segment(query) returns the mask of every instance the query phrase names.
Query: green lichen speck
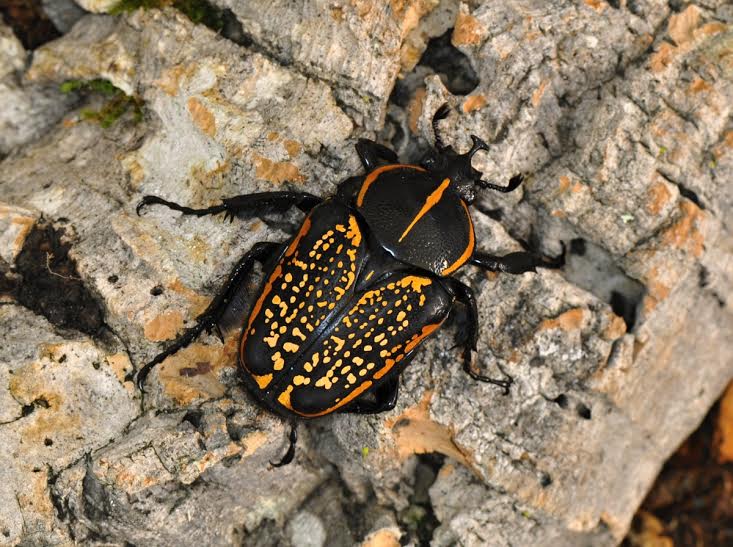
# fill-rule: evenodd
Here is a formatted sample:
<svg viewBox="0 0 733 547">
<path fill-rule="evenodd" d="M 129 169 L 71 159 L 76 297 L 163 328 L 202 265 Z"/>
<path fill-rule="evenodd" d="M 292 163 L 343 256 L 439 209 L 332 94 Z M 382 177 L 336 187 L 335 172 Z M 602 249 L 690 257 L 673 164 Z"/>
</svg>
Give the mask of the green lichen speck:
<svg viewBox="0 0 733 547">
<path fill-rule="evenodd" d="M 118 120 L 128 112 L 132 113 L 133 122 L 138 123 L 143 118 L 143 101 L 135 97 L 129 96 L 106 79 L 80 80 L 75 80 L 64 81 L 59 88 L 62 93 L 80 92 L 85 93 L 97 93 L 109 98 L 99 110 L 89 109 L 83 109 L 80 114 L 82 119 L 97 123 L 104 128 L 110 127 Z"/>
<path fill-rule="evenodd" d="M 120 0 L 108 13 L 115 15 L 140 9 L 145 9 L 162 8 L 167 6 L 171 6 L 179 10 L 190 19 L 194 23 L 204 25 L 218 32 L 223 28 L 224 24 L 221 10 L 218 9 L 205 0 Z"/>
</svg>

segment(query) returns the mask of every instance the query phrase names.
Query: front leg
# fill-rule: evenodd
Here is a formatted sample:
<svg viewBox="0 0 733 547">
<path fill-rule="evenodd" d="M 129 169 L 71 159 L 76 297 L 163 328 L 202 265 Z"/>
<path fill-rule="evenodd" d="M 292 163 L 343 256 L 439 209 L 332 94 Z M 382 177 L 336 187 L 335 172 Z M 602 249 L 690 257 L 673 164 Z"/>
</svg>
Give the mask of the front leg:
<svg viewBox="0 0 733 547">
<path fill-rule="evenodd" d="M 478 329 L 478 313 L 475 295 L 473 289 L 456 279 L 447 277 L 446 281 L 456 299 L 464 305 L 467 312 L 468 320 L 468 334 L 461 341 L 464 346 L 463 359 L 463 370 L 475 380 L 490 383 L 503 388 L 505 394 L 509 394 L 509 387 L 513 380 L 509 376 L 507 380 L 498 380 L 480 374 L 474 371 L 472 365 L 472 352 L 476 351 L 479 332 Z"/>
<path fill-rule="evenodd" d="M 565 263 L 564 257 L 565 251 L 565 245 L 562 243 L 563 250 L 561 254 L 548 260 L 529 252 L 516 252 L 501 256 L 496 256 L 480 252 L 475 252 L 468 263 L 470 263 L 490 271 L 514 274 L 520 274 L 528 272 L 536 272 L 536 267 L 549 268 L 561 268 Z"/>
<path fill-rule="evenodd" d="M 145 380 L 150 371 L 158 364 L 163 362 L 166 358 L 192 343 L 204 330 L 210 331 L 215 327 L 246 276 L 250 273 L 255 262 L 262 262 L 276 254 L 282 252 L 284 245 L 280 243 L 261 242 L 256 245 L 240 259 L 232 271 L 227 281 L 203 313 L 197 317 L 194 326 L 186 330 L 171 343 L 169 347 L 159 354 L 139 370 L 136 376 L 136 383 L 142 392 Z"/>
<path fill-rule="evenodd" d="M 395 164 L 398 160 L 397 154 L 392 149 L 368 139 L 359 139 L 356 145 L 357 154 L 358 154 L 364 167 L 367 172 L 374 170 L 377 166 L 379 158 Z"/>
<path fill-rule="evenodd" d="M 135 209 L 139 216 L 142 209 L 149 205 L 156 204 L 163 205 L 171 209 L 181 212 L 185 215 L 203 216 L 223 213 L 232 220 L 235 215 L 240 214 L 244 216 L 256 216 L 269 212 L 283 212 L 292 206 L 296 206 L 306 213 L 324 200 L 306 192 L 277 191 L 279 192 L 266 192 L 240 195 L 222 199 L 222 204 L 205 208 L 193 208 L 185 206 L 151 195 L 145 195 Z"/>
</svg>

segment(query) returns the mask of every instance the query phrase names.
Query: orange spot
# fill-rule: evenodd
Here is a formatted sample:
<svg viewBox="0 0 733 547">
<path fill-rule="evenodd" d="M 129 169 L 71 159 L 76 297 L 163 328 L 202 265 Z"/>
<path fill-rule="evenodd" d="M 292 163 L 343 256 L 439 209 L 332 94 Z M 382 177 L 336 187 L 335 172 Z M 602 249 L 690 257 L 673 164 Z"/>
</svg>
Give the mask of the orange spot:
<svg viewBox="0 0 733 547">
<path fill-rule="evenodd" d="M 278 402 L 283 406 L 288 409 L 292 411 L 291 400 L 291 394 L 293 389 L 293 385 L 289 385 L 278 397 Z"/>
<path fill-rule="evenodd" d="M 442 182 L 426 199 L 424 205 L 404 231 L 398 241 L 401 242 L 419 220 L 440 201 L 444 192 L 450 184 L 450 179 L 446 177 Z"/>
<path fill-rule="evenodd" d="M 428 278 L 424 277 L 412 276 L 407 276 L 403 278 L 398 282 L 399 286 L 404 288 L 409 286 L 411 290 L 419 293 L 422 291 L 422 287 L 430 285 L 433 282 Z"/>
<path fill-rule="evenodd" d="M 441 272 L 441 275 L 446 276 L 458 269 L 461 266 L 471 257 L 475 246 L 475 240 L 474 229 L 471 217 L 465 202 L 461 201 L 461 203 L 464 209 L 469 225 L 469 241 L 467 246 L 462 255 L 452 264 L 447 268 Z"/>
<path fill-rule="evenodd" d="M 252 376 L 260 388 L 261 389 L 265 389 L 269 385 L 273 378 L 273 374 L 267 374 L 265 375 L 252 375 Z"/>
<path fill-rule="evenodd" d="M 349 239 L 354 247 L 358 247 L 361 242 L 361 232 L 358 223 L 353 215 L 349 215 L 349 229 L 346 234 L 347 239 Z M 355 261 L 355 254 L 350 254 L 347 250 L 347 253 L 352 261 Z"/>
<path fill-rule="evenodd" d="M 367 176 L 364 181 L 357 197 L 356 206 L 362 206 L 364 198 L 370 186 L 382 173 L 397 169 L 413 169 L 422 172 L 426 172 L 423 168 L 415 165 L 403 164 L 391 164 L 376 169 Z"/>
</svg>

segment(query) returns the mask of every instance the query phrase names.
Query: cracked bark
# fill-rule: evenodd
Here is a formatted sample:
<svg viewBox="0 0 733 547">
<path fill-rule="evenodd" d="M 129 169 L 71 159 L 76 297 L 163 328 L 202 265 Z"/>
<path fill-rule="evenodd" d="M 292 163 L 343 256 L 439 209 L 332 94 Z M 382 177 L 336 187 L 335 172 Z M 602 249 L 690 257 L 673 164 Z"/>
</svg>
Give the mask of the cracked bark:
<svg viewBox="0 0 733 547">
<path fill-rule="evenodd" d="M 627 2 L 433 2 L 426 0 L 386 3 L 215 1 L 237 16 L 247 40 L 222 37 L 167 8 L 119 16 L 85 15 L 71 31 L 33 52 L 32 64 L 4 26 L 0 30 L 0 97 L 18 107 L 0 121 L 0 197 L 0 289 L 0 444 L 8 455 L 0 469 L 0 534 L 10 543 L 241 544 L 388 544 L 399 540 L 444 545 L 613 545 L 623 537 L 633 513 L 665 459 L 698 422 L 732 375 L 731 224 L 733 165 L 732 15 L 726 3 L 709 0 L 679 8 L 658 0 Z M 464 376 L 454 341 L 460 317 L 429 342 L 403 375 L 397 408 L 374 417 L 339 415 L 304 426 L 295 464 L 274 472 L 266 467 L 285 447 L 287 426 L 259 409 L 239 383 L 235 368 L 236 326 L 258 286 L 257 274 L 246 284 L 231 314 L 224 345 L 206 335 L 151 374 L 144 398 L 131 384 L 132 373 L 201 311 L 233 263 L 257 240 L 285 241 L 301 215 L 223 223 L 219 218 L 190 219 L 160 208 L 137 218 L 133 206 L 147 193 L 200 207 L 224 196 L 289 186 L 328 196 L 340 180 L 361 171 L 352 145 L 359 137 L 376 135 L 412 160 L 432 141 L 430 118 L 444 100 L 456 109 L 441 125 L 446 142 L 463 151 L 472 132 L 493 145 L 474 165 L 490 180 L 503 181 L 519 171 L 532 174 L 516 196 L 483 195 L 475 210 L 477 242 L 497 255 L 521 249 L 518 240 L 550 256 L 563 240 L 571 247 L 564 270 L 519 276 L 486 275 L 465 267 L 460 277 L 477 290 L 481 324 L 477 367 L 483 372 L 505 370 L 517 381 L 507 397 Z M 100 303 L 108 336 L 89 337 L 72 324 L 54 325 L 16 300 L 20 253 L 42 218 L 59 231 L 75 268 L 59 272 L 76 278 Z M 146 101 L 143 122 L 124 117 L 107 130 L 82 120 L 78 106 L 100 108 L 104 98 L 60 95 L 59 82 L 99 77 Z M 420 452 L 443 452 L 432 469 Z M 103 2 L 85 2 L 94 12 L 109 9 Z"/>
</svg>

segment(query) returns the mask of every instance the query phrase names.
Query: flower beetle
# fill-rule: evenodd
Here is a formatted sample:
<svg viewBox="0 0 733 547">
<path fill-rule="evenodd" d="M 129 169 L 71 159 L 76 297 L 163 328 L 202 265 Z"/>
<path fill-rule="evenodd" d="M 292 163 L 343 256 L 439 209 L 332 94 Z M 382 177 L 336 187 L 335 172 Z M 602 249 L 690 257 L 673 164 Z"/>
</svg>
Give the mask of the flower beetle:
<svg viewBox="0 0 733 547">
<path fill-rule="evenodd" d="M 423 341 L 440 327 L 457 300 L 466 307 L 469 323 L 463 354 L 463 369 L 475 380 L 489 382 L 508 390 L 511 379 L 494 379 L 475 372 L 470 361 L 478 339 L 478 313 L 473 289 L 450 275 L 467 263 L 492 271 L 520 274 L 541 267 L 560 267 L 563 259 L 544 260 L 524 251 L 498 257 L 477 250 L 469 206 L 474 200 L 476 187 L 510 193 L 522 183 L 522 175 L 513 176 L 506 187 L 485 182 L 470 163 L 475 153 L 489 147 L 474 135 L 472 149 L 461 155 L 443 143 L 436 125 L 450 113 L 445 104 L 433 116 L 436 147 L 420 165 L 400 164 L 393 150 L 369 140 L 360 139 L 355 148 L 367 173 L 341 182 L 336 196 L 325 200 L 308 193 L 284 191 L 242 195 L 224 199 L 221 205 L 195 210 L 154 196 L 145 196 L 136 210 L 157 203 L 189 215 L 249 215 L 296 206 L 308 214 L 296 234 L 288 243 L 259 242 L 239 260 L 224 287 L 194 324 L 137 373 L 140 388 L 151 368 L 195 339 L 203 330 L 212 331 L 256 261 L 264 264 L 265 279 L 248 317 L 243 320 L 238 359 L 243 381 L 253 397 L 269 410 L 293 421 L 288 452 L 276 466 L 292 461 L 296 439 L 295 420 L 315 418 L 338 412 L 377 413 L 393 408 L 397 399 L 399 375 Z"/>
</svg>

